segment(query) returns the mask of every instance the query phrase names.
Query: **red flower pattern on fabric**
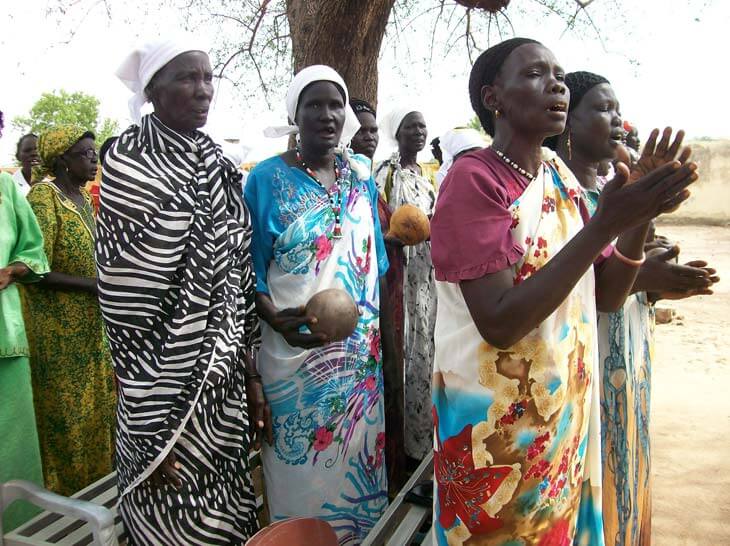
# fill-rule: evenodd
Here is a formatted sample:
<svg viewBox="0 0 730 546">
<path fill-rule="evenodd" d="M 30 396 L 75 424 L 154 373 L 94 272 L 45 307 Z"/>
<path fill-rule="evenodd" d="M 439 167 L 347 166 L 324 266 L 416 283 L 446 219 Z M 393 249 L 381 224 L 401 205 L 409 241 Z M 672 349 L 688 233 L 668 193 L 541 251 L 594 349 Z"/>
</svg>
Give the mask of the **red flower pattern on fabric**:
<svg viewBox="0 0 730 546">
<path fill-rule="evenodd" d="M 559 519 L 546 535 L 543 536 L 538 545 L 539 546 L 572 546 L 572 539 L 570 536 L 570 527 L 568 521 L 564 519 Z"/>
<path fill-rule="evenodd" d="M 514 286 L 520 283 L 531 275 L 537 270 L 535 266 L 525 261 L 520 268 L 514 280 Z"/>
<path fill-rule="evenodd" d="M 439 449 L 434 454 L 434 475 L 438 485 L 439 524 L 445 529 L 450 529 L 456 522 L 457 518 L 465 525 L 471 534 L 484 534 L 503 527 L 503 523 L 500 519 L 489 516 L 481 507 L 499 488 L 503 481 L 512 471 L 511 467 L 494 465 L 479 469 L 475 469 L 472 453 L 472 425 L 468 424 L 458 435 L 450 437 L 445 442 L 438 441 Z M 438 431 L 438 418 L 434 407 L 435 430 Z"/>
<path fill-rule="evenodd" d="M 542 459 L 536 463 L 532 465 L 524 477 L 525 480 L 535 478 L 543 479 L 548 473 L 550 469 L 550 462 L 546 460 Z"/>
<path fill-rule="evenodd" d="M 333 247 L 331 240 L 324 234 L 322 234 L 315 238 L 314 242 L 315 248 L 315 257 L 318 262 L 323 261 L 329 257 L 332 251 Z"/>
<path fill-rule="evenodd" d="M 333 432 L 329 430 L 325 427 L 319 427 L 315 432 L 315 439 L 313 445 L 314 450 L 320 452 L 326 450 L 332 442 L 334 437 Z"/>
<path fill-rule="evenodd" d="M 381 337 L 378 331 L 374 330 L 371 337 L 370 342 L 370 353 L 374 358 L 379 359 L 380 355 L 381 345 Z"/>
<path fill-rule="evenodd" d="M 545 433 L 535 438 L 532 443 L 528 448 L 527 455 L 527 459 L 531 460 L 535 458 L 539 455 L 543 453 L 546 447 L 546 443 L 550 438 L 550 432 L 545 432 Z"/>
<path fill-rule="evenodd" d="M 512 403 L 509 408 L 506 414 L 499 420 L 502 425 L 510 425 L 515 423 L 525 413 L 527 406 L 527 400 L 523 400 L 523 401 Z"/>
<path fill-rule="evenodd" d="M 377 384 L 377 381 L 375 376 L 373 375 L 369 375 L 365 380 L 365 386 L 368 391 L 372 391 L 376 388 Z"/>
</svg>

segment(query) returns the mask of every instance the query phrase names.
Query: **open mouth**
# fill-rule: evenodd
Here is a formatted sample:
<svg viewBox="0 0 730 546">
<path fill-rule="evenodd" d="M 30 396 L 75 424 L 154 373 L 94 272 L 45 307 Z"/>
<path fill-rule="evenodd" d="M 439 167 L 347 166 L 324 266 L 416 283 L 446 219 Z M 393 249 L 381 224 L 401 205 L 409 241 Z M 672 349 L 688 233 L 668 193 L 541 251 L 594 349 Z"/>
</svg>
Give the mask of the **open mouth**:
<svg viewBox="0 0 730 546">
<path fill-rule="evenodd" d="M 622 132 L 613 132 L 615 133 L 611 133 L 610 138 L 612 140 L 618 142 L 622 142 L 624 138 L 624 133 Z"/>
<path fill-rule="evenodd" d="M 568 104 L 564 102 L 558 102 L 560 103 L 556 103 L 548 108 L 549 111 L 556 112 L 560 112 L 564 113 L 567 112 L 568 106 Z"/>
</svg>

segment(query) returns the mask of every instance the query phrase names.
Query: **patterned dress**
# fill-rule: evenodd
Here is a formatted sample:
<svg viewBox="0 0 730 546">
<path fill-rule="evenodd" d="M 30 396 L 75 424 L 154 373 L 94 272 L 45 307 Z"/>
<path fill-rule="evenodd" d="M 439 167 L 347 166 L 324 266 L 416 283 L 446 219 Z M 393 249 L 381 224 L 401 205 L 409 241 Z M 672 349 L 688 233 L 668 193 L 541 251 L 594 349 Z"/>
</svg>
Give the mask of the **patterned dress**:
<svg viewBox="0 0 730 546">
<path fill-rule="evenodd" d="M 436 294 L 430 241 L 403 247 L 403 294 L 404 370 L 404 413 L 405 451 L 408 456 L 421 460 L 433 447 L 433 425 L 430 406 L 432 369 L 434 356 L 434 330 L 436 318 Z M 402 205 L 408 203 L 416 206 L 429 217 L 433 214 L 436 198 L 435 181 L 426 165 L 421 165 L 422 176 L 401 168 L 399 155 L 395 154 L 391 159 L 378 166 L 375 172 L 378 188 L 392 212 Z"/>
<path fill-rule="evenodd" d="M 379 321 L 379 277 L 386 272 L 388 264 L 376 211 L 377 192 L 364 156 L 354 156 L 348 161 L 338 156 L 340 172 L 338 202 L 342 211 L 342 239 L 332 238 L 334 216 L 327 192 L 301 170 L 287 165 L 279 156 L 260 163 L 249 175 L 245 191 L 246 201 L 254 217 L 253 257 L 257 273 L 257 291 L 269 294 L 277 310 L 303 305 L 318 291 L 330 288 L 346 289 L 362 312 L 354 332 L 348 339 L 311 350 L 290 346 L 281 335 L 264 322 L 258 364 L 273 415 L 274 445 L 265 444 L 262 453 L 270 515 L 275 520 L 296 516 L 312 516 L 328 521 L 337 533 L 340 545 L 359 545 L 387 507 L 387 485 L 384 456 L 385 440 L 383 406 L 383 389 Z"/>
<path fill-rule="evenodd" d="M 469 313 L 458 282 L 509 268 L 516 286 L 548 263 L 583 226 L 579 184 L 559 160 L 550 155 L 532 183 L 512 182 L 520 176 L 506 166 L 491 149 L 464 156 L 444 180 L 432 226 L 432 236 L 439 302 L 433 384 L 433 408 L 436 443 L 434 455 L 435 504 L 433 541 L 440 546 L 572 546 L 602 546 L 600 475 L 600 450 L 594 274 L 591 267 L 555 311 L 523 339 L 508 349 L 500 349 L 483 340 Z M 521 188 L 515 200 L 509 196 L 508 186 Z"/>
<path fill-rule="evenodd" d="M 111 472 L 114 447 L 114 422 L 115 392 L 112 365 L 96 295 L 76 290 L 57 290 L 38 284 L 25 286 L 25 323 L 30 345 L 34 398 L 45 484 L 48 489 L 69 496 Z M 89 194 L 83 188 L 84 206 L 80 209 L 51 182 L 42 182 L 34 185 L 27 196 L 43 233 L 45 251 L 52 271 L 82 277 L 95 278 L 93 210 Z"/>
<path fill-rule="evenodd" d="M 650 420 L 651 368 L 653 349 L 654 307 L 650 305 L 645 291 L 629 295 L 622 309 L 614 313 L 598 313 L 600 373 L 603 480 L 603 518 L 606 546 L 648 546 L 651 542 L 651 466 L 649 424 Z M 588 209 L 592 215 L 595 211 L 599 196 L 606 179 L 600 177 L 596 190 L 586 190 Z"/>
<path fill-rule="evenodd" d="M 43 480 L 33 401 L 28 343 L 22 314 L 20 294 L 16 282 L 0 290 L 0 439 L 0 483 L 15 479 L 28 480 L 42 486 Z M 32 210 L 18 186 L 8 174 L 0 172 L 0 269 L 15 263 L 25 264 L 30 271 L 21 281 L 25 283 L 38 281 L 40 277 L 50 269 L 43 249 L 43 237 Z M 2 516 L 2 527 L 5 532 L 9 532 L 40 511 L 28 503 L 21 501 L 8 506 Z"/>
<path fill-rule="evenodd" d="M 206 134 L 196 131 L 186 136 L 169 129 L 153 115 L 143 117 L 141 125 L 128 127 L 110 151 L 103 170 L 96 256 L 99 272 L 99 296 L 119 384 L 117 450 L 116 463 L 121 513 L 132 543 L 138 546 L 196 544 L 216 545 L 243 544 L 257 529 L 254 492 L 249 469 L 248 421 L 244 370 L 246 353 L 257 348 L 259 332 L 254 305 L 254 277 L 249 250 L 251 235 L 250 218 L 241 198 L 241 175 Z M 177 491 L 171 485 L 157 486 L 148 478 L 172 450 L 179 463 L 182 485 Z"/>
</svg>

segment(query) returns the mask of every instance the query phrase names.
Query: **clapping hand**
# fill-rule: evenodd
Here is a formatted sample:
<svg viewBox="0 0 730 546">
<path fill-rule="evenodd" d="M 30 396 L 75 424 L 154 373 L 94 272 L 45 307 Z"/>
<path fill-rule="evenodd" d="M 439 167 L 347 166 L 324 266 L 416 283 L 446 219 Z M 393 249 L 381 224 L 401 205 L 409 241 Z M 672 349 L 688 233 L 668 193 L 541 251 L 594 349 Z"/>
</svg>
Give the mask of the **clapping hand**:
<svg viewBox="0 0 730 546">
<path fill-rule="evenodd" d="M 634 183 L 642 177 L 647 175 L 654 170 L 677 159 L 681 164 L 685 164 L 691 156 L 691 148 L 687 147 L 680 149 L 685 135 L 684 130 L 679 130 L 676 134 L 674 140 L 670 143 L 672 135 L 672 127 L 666 127 L 663 132 L 661 140 L 657 143 L 657 139 L 659 135 L 659 129 L 654 129 L 651 133 L 643 149 L 639 160 L 632 166 L 629 181 L 629 183 Z"/>
<path fill-rule="evenodd" d="M 647 251 L 646 260 L 642 266 L 637 279 L 637 284 L 644 287 L 654 301 L 661 299 L 682 299 L 698 295 L 711 295 L 713 292 L 711 286 L 720 280 L 714 268 L 708 267 L 707 261 L 699 260 L 691 261 L 683 265 L 674 262 L 679 253 L 679 247 L 675 245 L 669 248 L 659 246 Z"/>
</svg>

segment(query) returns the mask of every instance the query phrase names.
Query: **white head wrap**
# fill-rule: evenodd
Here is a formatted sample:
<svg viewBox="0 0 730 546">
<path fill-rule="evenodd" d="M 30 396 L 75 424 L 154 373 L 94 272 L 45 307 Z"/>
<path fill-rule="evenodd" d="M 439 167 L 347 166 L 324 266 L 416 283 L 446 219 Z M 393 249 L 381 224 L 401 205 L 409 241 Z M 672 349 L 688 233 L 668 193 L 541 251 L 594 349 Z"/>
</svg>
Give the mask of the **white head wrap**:
<svg viewBox="0 0 730 546">
<path fill-rule="evenodd" d="M 443 162 L 436 176 L 437 180 L 439 184 L 445 177 L 448 170 L 453 163 L 453 158 L 460 153 L 471 148 L 485 148 L 488 144 L 486 137 L 476 130 L 469 128 L 457 128 L 447 131 L 444 135 L 440 137 L 439 145 L 442 151 L 442 156 Z"/>
<path fill-rule="evenodd" d="M 391 148 L 397 148 L 397 142 L 396 135 L 405 117 L 412 112 L 422 112 L 417 108 L 400 106 L 390 111 L 384 118 L 382 127 L 384 134 L 388 140 Z"/>
<path fill-rule="evenodd" d="M 345 95 L 345 119 L 342 133 L 340 139 L 340 146 L 344 149 L 360 128 L 360 124 L 356 115 L 349 104 L 349 95 L 347 87 L 341 76 L 331 67 L 324 65 L 313 65 L 300 70 L 293 79 L 288 89 L 286 97 L 286 103 L 289 125 L 269 127 L 265 129 L 264 135 L 271 138 L 275 138 L 299 133 L 299 128 L 295 123 L 295 117 L 301 93 L 308 85 L 318 81 L 328 81 L 336 84 L 342 89 Z"/>
<path fill-rule="evenodd" d="M 117 69 L 116 75 L 134 94 L 129 101 L 129 110 L 133 122 L 138 123 L 141 119 L 141 109 L 147 100 L 144 91 L 154 75 L 168 63 L 180 54 L 192 51 L 199 51 L 207 53 L 207 48 L 203 47 L 193 37 L 185 36 L 172 39 L 151 41 L 141 44 L 129 54 Z"/>
</svg>

